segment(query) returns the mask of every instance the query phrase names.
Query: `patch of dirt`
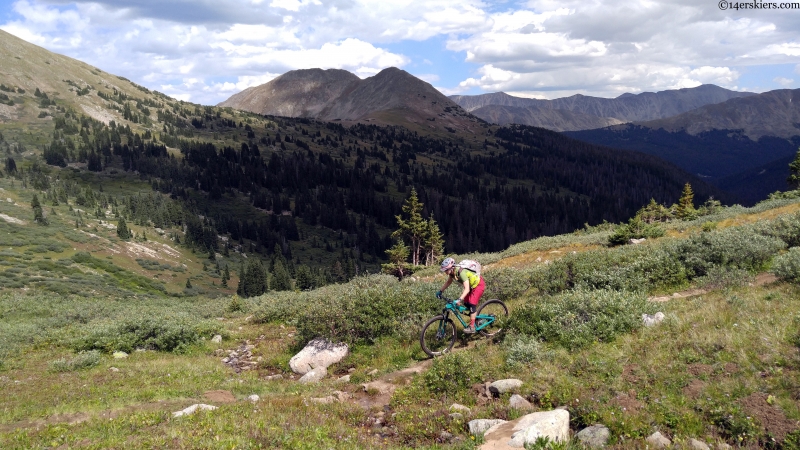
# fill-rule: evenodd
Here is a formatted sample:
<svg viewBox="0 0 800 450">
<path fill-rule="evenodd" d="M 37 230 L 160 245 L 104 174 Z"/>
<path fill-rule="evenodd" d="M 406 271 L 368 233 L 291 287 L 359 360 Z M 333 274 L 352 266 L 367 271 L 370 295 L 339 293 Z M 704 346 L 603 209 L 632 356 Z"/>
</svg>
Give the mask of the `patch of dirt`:
<svg viewBox="0 0 800 450">
<path fill-rule="evenodd" d="M 644 405 L 635 398 L 636 394 L 634 391 L 630 391 L 628 394 L 622 393 L 616 396 L 612 401 L 612 403 L 620 407 L 624 411 L 636 411 L 642 408 Z"/>
<path fill-rule="evenodd" d="M 26 224 L 26 222 L 20 219 L 4 214 L 0 214 L 0 219 L 6 220 L 5 221 L 13 224 L 24 225 Z"/>
<path fill-rule="evenodd" d="M 738 401 L 744 409 L 747 414 L 757 420 L 762 426 L 765 431 L 779 442 L 783 441 L 788 433 L 797 429 L 800 424 L 798 421 L 788 419 L 782 410 L 775 406 L 771 405 L 767 402 L 768 395 L 764 393 L 754 393 Z"/>
<path fill-rule="evenodd" d="M 81 104 L 81 108 L 92 118 L 102 122 L 107 125 L 113 120 L 119 120 L 107 111 L 97 106 L 94 107 Z"/>
<path fill-rule="evenodd" d="M 622 376 L 623 380 L 631 384 L 636 384 L 641 381 L 639 371 L 640 373 L 640 367 L 635 364 L 630 364 L 625 366 L 624 365 Z"/>
<path fill-rule="evenodd" d="M 224 390 L 213 390 L 204 392 L 204 398 L 213 403 L 232 403 L 236 402 L 236 399 L 230 391 Z"/>
<path fill-rule="evenodd" d="M 734 363 L 728 362 L 723 367 L 724 370 L 726 374 L 731 374 L 738 373 L 740 369 L 738 365 Z"/>
<path fill-rule="evenodd" d="M 648 300 L 652 302 L 665 302 L 673 299 L 686 298 L 705 294 L 709 292 L 707 289 L 690 289 L 689 290 L 678 292 L 665 296 L 657 296 L 649 297 Z M 754 280 L 749 286 L 761 286 L 775 282 L 778 279 L 773 275 L 769 273 L 761 273 L 756 276 Z"/>
<path fill-rule="evenodd" d="M 696 363 L 690 364 L 687 368 L 687 372 L 696 377 L 705 375 L 709 375 L 713 372 L 713 368 L 709 365 L 705 364 Z"/>
<path fill-rule="evenodd" d="M 160 256 L 158 251 L 144 245 L 134 242 L 128 242 L 124 244 L 127 246 L 127 251 L 132 254 L 136 257 L 140 257 L 144 256 L 150 258 L 159 260 L 163 260 L 164 258 Z"/>
<path fill-rule="evenodd" d="M 697 379 L 693 379 L 682 391 L 685 396 L 692 399 L 697 399 L 705 388 L 706 383 L 702 381 Z"/>
</svg>

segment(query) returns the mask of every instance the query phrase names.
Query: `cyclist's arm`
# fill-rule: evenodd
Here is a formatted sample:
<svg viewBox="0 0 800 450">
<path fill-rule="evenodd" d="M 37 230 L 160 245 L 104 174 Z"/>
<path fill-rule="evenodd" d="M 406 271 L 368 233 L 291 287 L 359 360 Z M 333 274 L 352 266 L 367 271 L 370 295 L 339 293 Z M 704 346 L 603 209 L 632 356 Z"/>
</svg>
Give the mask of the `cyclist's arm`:
<svg viewBox="0 0 800 450">
<path fill-rule="evenodd" d="M 453 278 L 449 276 L 447 276 L 447 279 L 445 283 L 441 289 L 439 290 L 443 292 L 449 287 L 453 280 Z"/>
<path fill-rule="evenodd" d="M 464 288 L 460 297 L 459 300 L 463 303 L 464 300 L 469 293 L 470 291 L 470 285 L 469 280 L 465 280 L 464 282 L 463 280 L 463 288 Z"/>
</svg>

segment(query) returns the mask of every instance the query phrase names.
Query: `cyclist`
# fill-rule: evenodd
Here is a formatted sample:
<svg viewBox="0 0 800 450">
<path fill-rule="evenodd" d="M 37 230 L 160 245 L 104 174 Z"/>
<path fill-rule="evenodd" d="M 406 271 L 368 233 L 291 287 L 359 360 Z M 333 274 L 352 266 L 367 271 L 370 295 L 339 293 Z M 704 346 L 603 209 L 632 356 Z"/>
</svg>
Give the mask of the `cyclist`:
<svg viewBox="0 0 800 450">
<path fill-rule="evenodd" d="M 449 276 L 442 288 L 436 293 L 437 298 L 441 298 L 442 294 L 456 278 L 463 285 L 463 289 L 456 304 L 462 303 L 470 310 L 470 322 L 468 327 L 462 331 L 468 334 L 475 332 L 475 326 L 477 306 L 485 289 L 485 284 L 483 278 L 479 275 L 471 270 L 458 266 L 453 258 L 447 257 L 441 264 L 440 271 L 445 273 Z"/>
</svg>

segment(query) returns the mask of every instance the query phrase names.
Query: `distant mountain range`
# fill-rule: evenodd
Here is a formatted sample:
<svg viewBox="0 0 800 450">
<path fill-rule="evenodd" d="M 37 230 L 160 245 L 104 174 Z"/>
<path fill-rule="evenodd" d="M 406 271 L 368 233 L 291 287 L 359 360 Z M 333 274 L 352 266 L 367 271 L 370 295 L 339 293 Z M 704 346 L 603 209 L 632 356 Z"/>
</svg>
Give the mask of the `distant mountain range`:
<svg viewBox="0 0 800 450">
<path fill-rule="evenodd" d="M 621 123 L 660 119 L 677 115 L 706 105 L 720 103 L 735 98 L 740 98 L 756 95 L 752 93 L 731 91 L 714 85 L 702 85 L 697 87 L 675 90 L 668 90 L 655 93 L 647 92 L 634 95 L 629 93 L 623 94 L 616 98 L 603 98 L 579 95 L 551 100 L 530 99 L 511 96 L 502 92 L 472 96 L 462 95 L 454 95 L 449 98 L 476 116 L 489 122 L 502 124 L 511 123 L 539 126 L 557 131 L 571 131 L 589 129 Z"/>
<path fill-rule="evenodd" d="M 400 69 L 391 67 L 363 80 L 346 71 L 333 69 L 326 70 L 312 69 L 290 71 L 265 84 L 247 89 L 222 102 L 218 106 L 229 107 L 266 115 L 316 119 L 328 121 L 371 122 L 382 124 L 403 124 L 413 128 L 422 127 L 430 131 L 449 132 L 462 131 L 475 132 L 481 121 L 468 113 L 429 84 Z"/>
</svg>

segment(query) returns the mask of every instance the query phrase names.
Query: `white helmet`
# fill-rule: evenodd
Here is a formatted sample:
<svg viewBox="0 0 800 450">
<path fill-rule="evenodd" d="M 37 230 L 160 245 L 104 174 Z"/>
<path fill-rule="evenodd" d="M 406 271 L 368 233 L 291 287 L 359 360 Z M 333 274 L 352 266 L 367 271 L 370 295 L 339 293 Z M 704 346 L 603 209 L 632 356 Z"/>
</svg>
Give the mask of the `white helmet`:
<svg viewBox="0 0 800 450">
<path fill-rule="evenodd" d="M 451 268 L 455 265 L 455 261 L 453 258 L 449 257 L 442 261 L 440 268 L 440 271 L 443 272 Z"/>
</svg>

